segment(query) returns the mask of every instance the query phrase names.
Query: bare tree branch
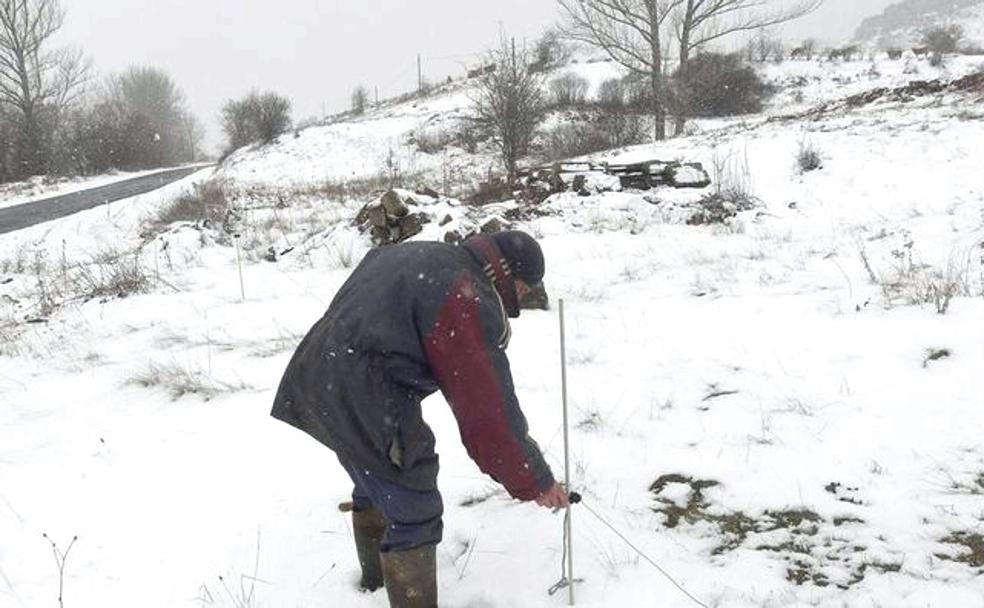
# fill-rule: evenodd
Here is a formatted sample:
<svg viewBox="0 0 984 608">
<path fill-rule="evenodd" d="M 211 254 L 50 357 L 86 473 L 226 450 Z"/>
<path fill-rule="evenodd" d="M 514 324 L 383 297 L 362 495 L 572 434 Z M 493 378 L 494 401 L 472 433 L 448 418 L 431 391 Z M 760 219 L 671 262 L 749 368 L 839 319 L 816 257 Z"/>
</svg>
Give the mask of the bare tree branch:
<svg viewBox="0 0 984 608">
<path fill-rule="evenodd" d="M 581 41 L 601 49 L 613 60 L 633 73 L 645 76 L 649 79 L 651 106 L 655 127 L 656 140 L 665 139 L 665 102 L 663 89 L 664 51 L 662 46 L 664 31 L 669 19 L 686 0 L 557 0 L 566 15 L 565 34 L 571 39 Z"/>
<path fill-rule="evenodd" d="M 692 53 L 712 42 L 736 33 L 758 30 L 800 18 L 816 10 L 823 4 L 824 0 L 683 0 L 674 19 L 674 30 L 679 44 L 678 55 L 680 70 L 685 69 Z M 685 117 L 682 112 L 675 119 L 675 134 L 681 134 L 685 125 Z M 685 108 L 690 104 L 689 99 L 679 98 L 681 105 Z"/>
<path fill-rule="evenodd" d="M 52 153 L 50 140 L 57 118 L 76 97 L 87 78 L 88 66 L 79 52 L 48 50 L 52 38 L 64 24 L 65 15 L 58 0 L 0 0 L 0 109 L 17 123 L 18 140 L 15 150 L 16 173 L 20 176 L 43 172 Z"/>
<path fill-rule="evenodd" d="M 493 69 L 483 74 L 473 100 L 474 120 L 477 127 L 491 134 L 494 142 L 499 149 L 501 159 L 510 179 L 514 178 L 519 160 L 527 154 L 535 132 L 544 116 L 545 108 L 542 77 L 528 70 L 524 58 L 520 57 L 504 43 L 499 51 L 493 54 Z"/>
</svg>

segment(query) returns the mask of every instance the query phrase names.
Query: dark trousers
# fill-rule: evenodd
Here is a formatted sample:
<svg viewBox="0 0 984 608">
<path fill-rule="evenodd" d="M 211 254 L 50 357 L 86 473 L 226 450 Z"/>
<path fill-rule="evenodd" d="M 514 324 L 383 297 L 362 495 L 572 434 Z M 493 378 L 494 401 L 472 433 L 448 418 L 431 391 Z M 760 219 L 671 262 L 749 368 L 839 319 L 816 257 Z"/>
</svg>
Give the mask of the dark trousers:
<svg viewBox="0 0 984 608">
<path fill-rule="evenodd" d="M 387 521 L 387 527 L 381 545 L 382 552 L 407 550 L 426 545 L 436 545 L 441 541 L 443 528 L 442 516 L 443 512 L 442 498 L 438 490 L 420 491 L 411 489 L 381 478 L 366 469 L 339 459 L 353 483 L 352 499 L 355 510 L 360 510 L 374 507 L 383 513 Z"/>
</svg>

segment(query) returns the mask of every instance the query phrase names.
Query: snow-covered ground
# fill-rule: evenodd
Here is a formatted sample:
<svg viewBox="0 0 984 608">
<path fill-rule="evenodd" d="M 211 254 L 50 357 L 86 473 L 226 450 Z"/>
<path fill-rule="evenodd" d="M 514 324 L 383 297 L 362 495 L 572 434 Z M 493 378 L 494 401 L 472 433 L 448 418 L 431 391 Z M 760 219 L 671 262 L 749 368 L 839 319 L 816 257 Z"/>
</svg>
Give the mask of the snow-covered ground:
<svg viewBox="0 0 984 608">
<path fill-rule="evenodd" d="M 694 136 L 606 155 L 618 161 L 651 158 L 697 160 L 759 199 L 760 206 L 721 226 L 687 226 L 686 211 L 705 191 L 614 192 L 585 197 L 561 193 L 543 204 L 549 214 L 517 224 L 541 238 L 548 259 L 547 290 L 567 303 L 573 484 L 587 504 L 574 510 L 578 606 L 694 606 L 585 507 L 604 518 L 708 606 L 984 606 L 984 452 L 981 372 L 984 368 L 984 112 L 979 93 L 880 103 L 812 118 L 765 121 L 791 110 L 774 106 L 766 116 L 699 124 Z M 358 208 L 306 194 L 271 204 L 265 193 L 242 218 L 243 293 L 241 297 L 236 248 L 228 235 L 182 223 L 147 236 L 148 217 L 203 179 L 199 174 L 107 214 L 96 210 L 0 238 L 0 562 L 0 607 L 54 605 L 61 577 L 47 536 L 63 550 L 78 536 L 64 564 L 64 605 L 78 607 L 220 607 L 387 606 L 384 594 L 360 595 L 348 517 L 335 509 L 351 489 L 329 450 L 268 416 L 274 390 L 293 349 L 370 244 L 349 222 Z M 438 560 L 442 606 L 491 608 L 565 606 L 567 596 L 546 594 L 560 575 L 562 517 L 506 498 L 467 458 L 448 407 L 438 394 L 424 404 L 442 457 L 445 533 Z M 305 131 L 277 146 L 239 155 L 223 174 L 249 203 L 248 187 L 281 183 L 294 189 L 373 171 L 379 155 L 427 117 L 439 120 L 464 109 L 451 94 L 346 123 Z M 531 426 L 559 476 L 563 460 L 557 312 L 527 311 L 515 322 L 510 354 L 518 393 Z M 39 294 L 110 245 L 140 261 L 150 293 L 69 301 L 42 315 Z M 475 213 L 450 201 L 426 199 L 421 208 L 436 218 L 453 215 L 447 227 L 429 224 L 419 238 L 435 238 Z M 849 95 L 824 71 L 803 92 L 806 106 Z M 824 168 L 801 175 L 794 158 L 802 141 L 820 150 Z M 908 303 L 945 284 L 958 292 L 943 315 L 933 305 Z M 276 263 L 261 260 L 268 246 L 280 254 Z M 895 78 L 889 65 L 878 64 L 884 79 Z"/>
</svg>

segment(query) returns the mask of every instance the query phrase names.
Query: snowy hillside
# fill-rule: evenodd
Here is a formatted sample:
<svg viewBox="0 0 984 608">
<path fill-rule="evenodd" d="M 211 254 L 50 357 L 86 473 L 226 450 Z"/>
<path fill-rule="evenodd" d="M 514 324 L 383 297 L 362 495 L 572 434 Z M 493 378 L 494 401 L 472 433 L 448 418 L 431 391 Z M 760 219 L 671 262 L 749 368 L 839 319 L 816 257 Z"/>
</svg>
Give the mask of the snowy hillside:
<svg viewBox="0 0 984 608">
<path fill-rule="evenodd" d="M 368 180 L 396 173 L 410 183 L 422 183 L 447 192 L 472 187 L 492 170 L 500 170 L 494 152 L 482 143 L 472 152 L 454 134 L 468 130 L 465 120 L 472 102 L 474 80 L 444 86 L 432 95 L 403 104 L 385 105 L 360 117 L 285 135 L 272 144 L 255 149 L 249 148 L 236 152 L 220 169 L 217 177 L 239 185 L 305 192 L 353 180 Z M 938 69 L 923 61 L 790 62 L 758 66 L 764 79 L 780 91 L 770 102 L 765 116 L 777 115 L 878 87 L 898 87 L 910 81 L 957 78 L 973 70 L 984 61 L 960 56 Z M 552 71 L 546 81 L 571 72 L 589 81 L 589 98 L 594 96 L 601 82 L 625 74 L 618 65 L 595 58 Z M 745 116 L 737 118 L 694 122 L 690 127 L 696 131 L 761 120 L 765 117 Z M 438 152 L 422 150 L 418 142 L 422 137 L 450 144 Z"/>
<path fill-rule="evenodd" d="M 573 487 L 586 498 L 573 514 L 578 607 L 695 606 L 607 526 L 613 526 L 704 604 L 721 608 L 813 606 L 984 606 L 984 413 L 980 395 L 984 348 L 984 78 L 954 81 L 981 68 L 963 57 L 942 68 L 888 61 L 770 66 L 765 74 L 783 87 L 764 115 L 696 122 L 691 136 L 597 155 L 612 162 L 683 159 L 702 162 L 716 180 L 708 189 L 560 193 L 532 211 L 511 202 L 475 210 L 449 197 L 400 192 L 431 221 L 416 239 L 438 239 L 451 228 L 501 217 L 542 239 L 550 297 L 566 301 Z M 493 155 L 456 149 L 428 155 L 405 143 L 411 134 L 461 119 L 468 91 L 455 85 L 431 98 L 376 110 L 357 120 L 308 129 L 267 147 L 239 152 L 214 175 L 210 170 L 106 212 L 97 209 L 0 238 L 0 607 L 54 606 L 61 581 L 65 607 L 100 608 L 387 606 L 384 593 L 360 594 L 349 519 L 335 507 L 352 489 L 331 452 L 269 416 L 273 393 L 294 348 L 372 243 L 351 223 L 363 201 L 337 202 L 325 184 L 374 176 L 391 161 L 439 191 L 450 162 L 463 175 L 483 176 Z M 566 606 L 566 596 L 546 593 L 560 575 L 562 516 L 511 500 L 467 458 L 448 406 L 438 394 L 425 402 L 425 415 L 438 436 L 446 536 L 437 553 L 442 605 L 459 608 Z M 558 323 L 555 311 L 525 311 L 515 323 L 509 353 L 518 394 L 535 437 L 558 475 L 563 461 Z M 702 199 L 737 190 L 753 205 L 721 224 L 687 225 Z M 192 211 L 219 209 L 228 230 L 202 225 L 172 208 L 176 200 Z M 802 173 L 795 157 L 804 146 L 817 150 L 823 167 Z M 605 79 L 611 67 L 600 62 L 571 68 Z M 64 552 L 77 536 L 60 570 L 48 539 Z M 937 88 L 907 83 L 941 78 Z M 226 194 L 204 184 L 225 181 Z"/>
<path fill-rule="evenodd" d="M 869 43 L 878 48 L 904 48 L 919 45 L 921 32 L 936 25 L 958 24 L 963 28 L 966 42 L 979 47 L 984 45 L 984 3 L 979 0 L 904 0 L 888 6 L 882 14 L 867 18 L 860 24 L 854 35 L 854 40 L 858 42 Z"/>
<path fill-rule="evenodd" d="M 402 104 L 384 104 L 360 117 L 304 130 L 283 136 L 272 145 L 238 151 L 223 166 L 220 177 L 241 184 L 300 188 L 396 173 L 411 181 L 418 177 L 438 187 L 448 182 L 450 186 L 469 185 L 498 168 L 494 153 L 485 146 L 469 154 L 464 143 L 455 140 L 456 134 L 468 131 L 466 119 L 471 107 L 476 80 L 467 80 L 443 86 L 431 95 Z M 594 60 L 554 71 L 548 79 L 572 72 L 589 80 L 591 95 L 603 80 L 621 76 L 624 71 L 610 62 Z M 452 145 L 440 152 L 424 152 L 418 142 L 422 138 L 452 141 Z"/>
</svg>

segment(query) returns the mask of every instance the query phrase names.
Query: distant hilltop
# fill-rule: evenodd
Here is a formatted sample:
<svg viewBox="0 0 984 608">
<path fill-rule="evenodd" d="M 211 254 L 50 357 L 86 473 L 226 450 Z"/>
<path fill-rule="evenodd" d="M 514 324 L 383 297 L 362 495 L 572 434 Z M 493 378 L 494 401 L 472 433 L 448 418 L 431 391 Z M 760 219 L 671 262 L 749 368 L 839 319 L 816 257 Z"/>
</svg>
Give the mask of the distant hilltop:
<svg viewBox="0 0 984 608">
<path fill-rule="evenodd" d="M 943 25 L 956 24 L 962 26 L 965 32 L 966 43 L 978 46 L 984 46 L 984 0 L 903 0 L 887 7 L 882 14 L 868 18 L 861 22 L 854 35 L 854 40 L 859 43 L 870 44 L 884 49 L 909 47 L 918 43 L 922 31 L 935 25 Z"/>
</svg>

